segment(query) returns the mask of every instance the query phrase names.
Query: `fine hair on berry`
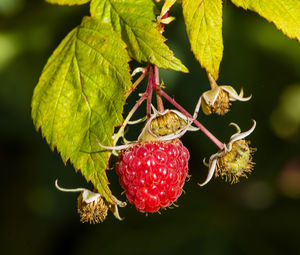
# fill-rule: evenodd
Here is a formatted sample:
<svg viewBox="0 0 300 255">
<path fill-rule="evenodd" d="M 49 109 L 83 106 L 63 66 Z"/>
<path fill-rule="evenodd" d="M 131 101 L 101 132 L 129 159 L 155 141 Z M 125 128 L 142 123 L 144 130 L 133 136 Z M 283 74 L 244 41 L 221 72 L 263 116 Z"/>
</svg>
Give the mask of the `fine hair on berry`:
<svg viewBox="0 0 300 255">
<path fill-rule="evenodd" d="M 167 207 L 171 205 L 178 199 L 182 192 L 182 188 L 188 173 L 188 168 L 189 152 L 179 139 L 173 139 L 175 140 L 165 141 L 139 142 L 120 152 L 117 167 L 117 172 L 121 186 L 124 188 L 126 196 L 129 202 L 134 205 L 139 212 L 157 212 L 159 209 Z"/>
</svg>

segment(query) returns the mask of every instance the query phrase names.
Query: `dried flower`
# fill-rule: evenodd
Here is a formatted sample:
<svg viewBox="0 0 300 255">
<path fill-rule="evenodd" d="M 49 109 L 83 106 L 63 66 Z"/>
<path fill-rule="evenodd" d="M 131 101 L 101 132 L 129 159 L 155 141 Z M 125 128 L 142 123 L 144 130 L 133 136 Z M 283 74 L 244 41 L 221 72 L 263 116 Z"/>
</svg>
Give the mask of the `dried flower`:
<svg viewBox="0 0 300 255">
<path fill-rule="evenodd" d="M 95 224 L 95 223 L 99 223 L 104 221 L 107 215 L 108 209 L 108 207 L 103 198 L 99 194 L 92 192 L 93 193 L 100 196 L 95 196 L 95 199 L 89 202 L 82 196 L 84 196 L 84 192 L 83 192 L 78 196 L 77 205 L 77 210 L 80 216 L 80 220 L 84 223 L 87 222 Z"/>
<path fill-rule="evenodd" d="M 209 182 L 215 173 L 215 177 L 221 176 L 222 178 L 225 177 L 225 181 L 228 181 L 232 183 L 236 183 L 239 182 L 239 177 L 247 177 L 246 174 L 251 172 L 254 164 L 252 161 L 252 155 L 255 150 L 254 148 L 249 147 L 249 141 L 244 140 L 244 138 L 253 132 L 257 123 L 253 119 L 253 125 L 250 130 L 242 133 L 238 125 L 234 123 L 229 124 L 233 126 L 237 129 L 237 133 L 231 136 L 230 140 L 228 144 L 224 146 L 224 149 L 215 154 L 210 157 L 208 165 L 209 169 L 207 179 L 199 186 L 203 186 Z"/>
<path fill-rule="evenodd" d="M 89 190 L 84 188 L 80 188 L 70 189 L 63 188 L 58 185 L 58 181 L 56 179 L 55 185 L 58 190 L 65 192 L 80 192 L 77 202 L 77 206 L 78 206 L 77 210 L 80 216 L 81 222 L 97 223 L 104 221 L 107 215 L 108 209 L 112 211 L 115 217 L 122 221 L 122 219 L 119 215 L 118 210 L 118 206 L 122 207 L 126 206 L 126 203 L 120 201 L 115 197 L 111 194 L 114 204 L 109 203 L 98 193 Z"/>
<path fill-rule="evenodd" d="M 230 101 L 247 101 L 251 99 L 251 95 L 248 97 L 243 97 L 243 90 L 242 88 L 239 94 L 230 86 L 225 85 L 219 86 L 218 86 L 216 82 L 210 74 L 208 72 L 208 77 L 210 82 L 211 88 L 211 89 L 203 93 L 201 97 L 202 101 L 201 102 L 201 106 L 204 113 L 208 115 L 215 113 L 221 115 L 223 115 L 229 111 L 229 108 L 231 104 Z"/>
<path fill-rule="evenodd" d="M 203 100 L 201 102 L 201 106 L 204 113 L 208 115 L 215 113 L 221 115 L 223 115 L 229 111 L 229 108 L 231 104 L 230 101 L 236 101 L 234 100 L 242 101 L 246 101 L 250 100 L 251 96 L 247 97 L 243 97 L 243 90 L 242 88 L 239 94 L 230 86 L 228 86 L 222 85 L 224 86 L 219 86 L 205 92 L 201 96 Z"/>
<path fill-rule="evenodd" d="M 138 138 L 139 141 L 150 141 L 154 140 L 155 141 L 159 139 L 161 141 L 173 140 L 174 139 L 179 138 L 184 135 L 188 131 L 198 131 L 199 129 L 191 125 L 193 121 L 193 118 L 189 118 L 182 113 L 176 110 L 172 110 L 168 109 L 163 112 L 158 112 L 152 105 L 152 109 L 154 112 L 151 117 L 147 122 L 141 133 Z"/>
<path fill-rule="evenodd" d="M 238 140 L 232 144 L 232 149 L 226 153 L 224 156 L 218 159 L 215 174 L 216 177 L 221 176 L 221 178 L 225 177 L 225 181 L 228 181 L 232 183 L 236 183 L 239 182 L 239 177 L 246 177 L 247 179 L 247 174 L 252 172 L 253 167 L 254 163 L 252 161 L 252 153 L 256 150 L 248 146 L 251 142 L 243 140 Z"/>
</svg>

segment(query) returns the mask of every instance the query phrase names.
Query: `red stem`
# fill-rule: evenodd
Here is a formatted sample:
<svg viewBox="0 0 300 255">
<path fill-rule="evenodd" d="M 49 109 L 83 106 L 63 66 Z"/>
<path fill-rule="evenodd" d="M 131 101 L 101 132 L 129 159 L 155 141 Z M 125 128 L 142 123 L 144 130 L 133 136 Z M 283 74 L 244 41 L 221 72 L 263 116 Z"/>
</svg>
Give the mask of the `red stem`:
<svg viewBox="0 0 300 255">
<path fill-rule="evenodd" d="M 165 26 L 165 24 L 161 23 L 159 24 L 160 28 L 160 33 L 163 34 Z M 166 12 L 161 18 L 162 19 L 167 18 L 169 15 L 170 10 Z"/>
<path fill-rule="evenodd" d="M 221 150 L 225 149 L 224 148 L 224 144 L 220 141 L 209 131 L 199 122 L 197 120 L 193 120 L 193 121 L 198 128 Z M 161 95 L 172 104 L 179 110 L 188 117 L 191 118 L 193 118 L 194 117 L 190 114 L 181 106 L 172 98 L 163 91 L 157 85 L 156 90 L 158 90 L 160 95 Z"/>
<path fill-rule="evenodd" d="M 152 96 L 152 92 L 155 86 L 154 75 L 155 75 L 154 68 L 155 66 L 151 64 L 150 63 L 149 70 L 149 78 L 146 91 L 147 97 L 147 118 L 149 119 L 151 116 L 151 106 Z"/>
<path fill-rule="evenodd" d="M 159 112 L 164 112 L 164 107 L 163 102 L 161 96 L 158 92 L 156 89 L 156 91 L 157 107 Z M 160 85 L 159 78 L 159 71 L 157 66 L 154 66 L 154 83 L 155 81 L 153 88 L 154 89 Z"/>
<path fill-rule="evenodd" d="M 124 121 L 122 125 L 118 131 L 115 138 L 114 139 L 114 146 L 115 146 L 122 134 L 125 128 L 128 123 L 128 122 L 132 116 L 138 108 L 147 97 L 147 93 L 144 93 L 141 97 L 136 103 L 133 108 L 132 108 Z"/>
<path fill-rule="evenodd" d="M 151 108 L 152 94 L 153 90 L 156 90 L 157 96 L 157 100 L 158 110 L 163 113 L 164 109 L 163 103 L 161 97 L 162 96 L 189 118 L 193 118 L 194 117 L 190 114 L 180 105 L 172 98 L 168 95 L 162 90 L 161 89 L 159 85 L 159 75 L 157 66 L 150 64 L 149 68 L 147 68 L 146 72 L 138 79 L 136 83 L 138 84 L 146 75 L 148 70 L 149 72 L 149 78 L 147 88 L 145 94 L 138 101 L 134 107 L 134 112 L 146 98 L 147 100 L 147 118 L 149 119 L 151 116 Z M 197 120 L 193 120 L 193 121 L 198 128 L 214 143 L 215 143 L 218 148 L 222 150 L 224 149 L 224 144 L 221 142 L 211 133 L 198 121 Z"/>
<path fill-rule="evenodd" d="M 129 91 L 129 95 L 139 84 L 145 77 L 148 73 L 149 71 L 149 67 L 146 67 L 144 70 L 144 71 L 140 76 L 133 84 L 130 93 Z"/>
<path fill-rule="evenodd" d="M 157 103 L 158 111 L 160 112 L 164 112 L 164 107 L 163 102 L 161 96 L 158 91 L 156 91 L 156 95 Z"/>
</svg>

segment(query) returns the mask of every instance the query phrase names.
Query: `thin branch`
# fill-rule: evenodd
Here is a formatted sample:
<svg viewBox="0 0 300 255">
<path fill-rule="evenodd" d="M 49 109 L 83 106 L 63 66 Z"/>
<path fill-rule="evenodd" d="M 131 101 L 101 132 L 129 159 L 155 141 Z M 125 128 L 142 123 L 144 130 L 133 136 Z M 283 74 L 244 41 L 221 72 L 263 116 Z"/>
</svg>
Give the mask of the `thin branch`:
<svg viewBox="0 0 300 255">
<path fill-rule="evenodd" d="M 154 81 L 154 70 L 155 66 L 151 64 L 149 68 L 149 78 L 146 91 L 147 97 L 147 118 L 150 119 L 151 115 L 151 109 L 152 93 L 155 86 Z"/>
<path fill-rule="evenodd" d="M 136 103 L 131 110 L 124 121 L 122 125 L 118 131 L 118 132 L 114 138 L 113 145 L 115 146 L 117 143 L 119 139 L 123 134 L 125 128 L 133 115 L 138 108 L 147 97 L 148 99 L 148 97 L 147 93 L 144 93 L 141 97 Z"/>
<path fill-rule="evenodd" d="M 193 121 L 196 126 L 215 144 L 220 150 L 223 150 L 224 148 L 224 144 L 220 141 L 209 131 L 198 121 L 194 119 Z M 168 95 L 162 90 L 158 87 L 156 87 L 156 88 L 162 96 L 172 104 L 180 111 L 188 117 L 192 119 L 193 119 L 193 116 L 190 114 L 180 105 L 172 98 Z"/>
<path fill-rule="evenodd" d="M 160 112 L 164 112 L 164 107 L 162 99 L 160 94 L 158 90 L 156 90 L 157 107 L 158 111 Z M 160 85 L 159 76 L 159 70 L 157 66 L 154 66 L 154 76 L 155 80 L 154 78 L 155 85 L 154 83 L 153 89 L 154 89 L 158 86 Z"/>
<path fill-rule="evenodd" d="M 138 85 L 145 77 L 149 72 L 149 67 L 146 67 L 143 72 L 138 79 L 134 82 L 132 86 L 132 90 L 134 90 Z"/>
</svg>

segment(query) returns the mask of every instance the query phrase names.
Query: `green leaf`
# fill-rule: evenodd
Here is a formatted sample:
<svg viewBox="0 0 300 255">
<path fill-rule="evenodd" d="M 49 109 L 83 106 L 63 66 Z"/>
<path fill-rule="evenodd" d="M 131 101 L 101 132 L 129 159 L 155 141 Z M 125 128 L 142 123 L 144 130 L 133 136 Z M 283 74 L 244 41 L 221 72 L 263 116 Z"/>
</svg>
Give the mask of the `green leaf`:
<svg viewBox="0 0 300 255">
<path fill-rule="evenodd" d="M 220 63 L 222 59 L 223 53 L 222 24 L 222 0 L 183 0 L 182 2 L 183 14 L 186 26 L 186 28 L 192 51 L 202 67 L 206 69 L 217 81 L 218 77 Z"/>
<path fill-rule="evenodd" d="M 44 0 L 47 2 L 52 3 L 50 4 L 66 5 L 72 6 L 73 5 L 80 5 L 90 2 L 90 0 Z"/>
<path fill-rule="evenodd" d="M 52 149 L 57 148 L 64 162 L 69 159 L 76 169 L 81 171 L 87 181 L 91 181 L 97 189 L 99 193 L 103 195 L 108 202 L 113 202 L 105 171 L 107 167 L 110 153 L 103 151 L 96 142 L 96 137 L 103 145 L 111 145 L 114 127 L 122 123 L 122 111 L 125 100 L 132 86 L 128 63 L 129 57 L 125 49 L 125 44 L 109 25 L 101 23 L 97 20 L 86 16 L 81 25 L 69 33 L 50 57 L 43 71 L 39 81 L 34 91 L 32 102 L 32 118 L 37 129 L 41 128 L 42 134 L 46 139 Z"/>
<path fill-rule="evenodd" d="M 234 4 L 247 10 L 248 9 L 257 12 L 261 16 L 268 20 L 269 22 L 273 22 L 276 26 L 279 29 L 287 36 L 292 39 L 296 38 L 300 42 L 300 1 L 298 0 L 231 0 Z"/>
<path fill-rule="evenodd" d="M 127 45 L 130 56 L 139 62 L 149 62 L 161 68 L 169 69 L 170 68 L 177 71 L 188 72 L 188 69 L 182 64 L 180 60 L 175 57 L 173 53 L 164 42 L 166 40 L 158 31 L 156 27 L 155 12 L 154 14 L 155 6 L 152 0 L 91 0 L 91 16 L 95 17 L 103 22 L 112 25 L 115 31 L 121 35 L 123 40 Z"/>
</svg>

